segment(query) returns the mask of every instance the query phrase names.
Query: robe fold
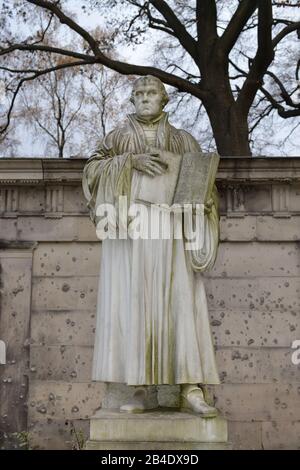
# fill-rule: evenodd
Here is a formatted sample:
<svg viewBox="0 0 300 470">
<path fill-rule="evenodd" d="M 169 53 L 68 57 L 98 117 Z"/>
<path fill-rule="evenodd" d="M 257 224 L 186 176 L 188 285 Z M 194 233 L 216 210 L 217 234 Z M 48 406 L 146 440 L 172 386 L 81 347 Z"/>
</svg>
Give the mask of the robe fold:
<svg viewBox="0 0 300 470">
<path fill-rule="evenodd" d="M 215 187 L 212 195 L 214 202 L 211 213 L 205 217 L 204 244 L 202 250 L 185 250 L 185 239 L 173 239 L 174 224 L 171 219 L 171 239 L 104 239 L 102 243 L 101 262 L 97 308 L 97 316 L 92 378 L 98 381 L 124 383 L 130 385 L 180 384 L 187 383 L 218 384 L 219 380 L 210 327 L 206 296 L 201 272 L 212 267 L 216 257 L 219 238 L 219 225 L 217 192 Z M 145 152 L 148 145 L 142 124 L 135 115 L 129 115 L 124 125 L 108 134 L 97 150 L 88 161 L 84 169 L 83 188 L 92 220 L 96 225 L 98 221 L 96 211 L 99 204 L 109 203 L 117 207 L 119 196 L 126 195 L 129 201 L 136 185 L 137 173 L 132 166 L 131 155 Z M 158 124 L 155 146 L 159 149 L 179 154 L 190 152 L 201 152 L 199 145 L 191 135 L 170 125 L 167 114 L 163 113 Z"/>
</svg>

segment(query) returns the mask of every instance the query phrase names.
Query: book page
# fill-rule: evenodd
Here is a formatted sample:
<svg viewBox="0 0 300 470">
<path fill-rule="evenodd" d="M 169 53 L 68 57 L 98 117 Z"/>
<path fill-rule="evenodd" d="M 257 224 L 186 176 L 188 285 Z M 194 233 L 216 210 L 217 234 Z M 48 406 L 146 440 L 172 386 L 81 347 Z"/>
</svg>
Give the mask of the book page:
<svg viewBox="0 0 300 470">
<path fill-rule="evenodd" d="M 219 155 L 215 153 L 185 153 L 182 159 L 182 163 L 177 185 L 173 202 L 177 204 L 200 203 L 205 204 L 210 196 L 215 181 L 219 160 Z"/>
<path fill-rule="evenodd" d="M 133 176 L 135 189 L 133 191 L 131 195 L 131 200 L 134 202 L 140 202 L 156 204 L 165 204 L 172 205 L 181 165 L 182 155 L 164 151 L 160 151 L 161 158 L 169 165 L 166 172 L 160 175 L 150 176 L 136 170 Z"/>
</svg>

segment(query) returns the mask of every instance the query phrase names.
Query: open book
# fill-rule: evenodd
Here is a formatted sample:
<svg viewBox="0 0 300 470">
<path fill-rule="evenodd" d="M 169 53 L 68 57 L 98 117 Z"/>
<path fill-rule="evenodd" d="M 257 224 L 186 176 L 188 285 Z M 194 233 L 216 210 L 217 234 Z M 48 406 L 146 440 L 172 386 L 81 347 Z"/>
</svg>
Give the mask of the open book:
<svg viewBox="0 0 300 470">
<path fill-rule="evenodd" d="M 134 176 L 135 182 L 135 188 L 132 194 L 132 201 L 150 204 L 167 204 L 171 206 L 172 204 L 205 203 L 209 198 L 211 194 L 215 180 L 220 157 L 215 153 L 186 153 L 182 155 L 176 154 L 169 152 L 161 152 L 162 159 L 168 164 L 168 168 L 164 174 L 152 177 L 137 171 Z"/>
</svg>

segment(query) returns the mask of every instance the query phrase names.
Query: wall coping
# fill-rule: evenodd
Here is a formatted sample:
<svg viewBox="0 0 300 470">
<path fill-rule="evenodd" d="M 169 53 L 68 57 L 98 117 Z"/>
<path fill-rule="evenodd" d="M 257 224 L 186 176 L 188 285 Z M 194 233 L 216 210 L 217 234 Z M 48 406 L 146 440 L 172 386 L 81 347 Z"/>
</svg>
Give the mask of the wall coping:
<svg viewBox="0 0 300 470">
<path fill-rule="evenodd" d="M 37 185 L 61 183 L 66 184 L 77 184 L 81 182 L 83 168 L 87 160 L 83 158 L 69 159 L 47 158 L 0 158 L 0 184 Z M 221 183 L 236 182 L 263 182 L 267 181 L 290 182 L 300 182 L 300 157 L 227 157 L 221 159 L 219 166 L 217 181 Z"/>
</svg>

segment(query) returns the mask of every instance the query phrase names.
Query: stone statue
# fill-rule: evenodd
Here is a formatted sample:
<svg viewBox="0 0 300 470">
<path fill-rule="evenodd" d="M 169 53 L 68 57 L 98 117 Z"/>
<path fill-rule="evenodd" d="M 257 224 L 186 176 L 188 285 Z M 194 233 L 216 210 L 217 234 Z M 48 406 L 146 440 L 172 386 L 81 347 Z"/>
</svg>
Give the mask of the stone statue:
<svg viewBox="0 0 300 470">
<path fill-rule="evenodd" d="M 149 400 L 149 389 L 155 394 L 155 385 L 180 384 L 182 406 L 205 417 L 215 417 L 218 411 L 207 403 L 205 385 L 219 383 L 208 313 L 206 297 L 201 272 L 213 266 L 216 257 L 219 238 L 219 222 L 217 193 L 214 185 L 209 203 L 205 207 L 205 225 L 204 250 L 185 250 L 183 239 L 118 239 L 103 239 L 102 245 L 97 318 L 92 377 L 94 381 L 121 383 L 136 387 L 132 400 L 121 405 L 120 412 L 140 412 L 157 406 L 156 398 Z M 83 179 L 83 188 L 93 222 L 98 223 L 97 207 L 103 203 L 117 206 L 119 196 L 131 197 L 135 182 L 136 175 L 145 174 L 155 179 L 168 169 L 163 157 L 163 151 L 181 155 L 190 152 L 197 152 L 201 156 L 201 150 L 195 139 L 186 131 L 174 128 L 169 122 L 168 115 L 163 109 L 169 100 L 162 82 L 153 76 L 147 76 L 137 79 L 133 86 L 131 99 L 137 113 L 128 115 L 126 122 L 108 134 L 99 147 L 85 165 Z"/>
</svg>

